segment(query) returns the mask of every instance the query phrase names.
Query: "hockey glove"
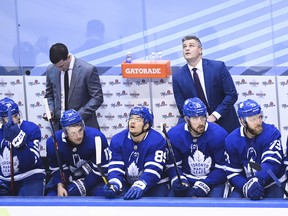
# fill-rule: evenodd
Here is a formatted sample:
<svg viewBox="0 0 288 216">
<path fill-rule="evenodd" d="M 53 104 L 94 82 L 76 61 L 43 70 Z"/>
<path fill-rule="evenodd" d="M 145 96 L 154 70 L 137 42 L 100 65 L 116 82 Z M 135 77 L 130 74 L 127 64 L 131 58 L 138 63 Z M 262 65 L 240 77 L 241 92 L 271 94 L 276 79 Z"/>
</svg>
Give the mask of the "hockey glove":
<svg viewBox="0 0 288 216">
<path fill-rule="evenodd" d="M 205 184 L 206 183 L 200 181 L 196 181 L 194 184 L 194 186 L 192 188 L 192 194 L 191 194 L 192 196 L 201 197 L 206 197 L 210 191 L 210 190 L 209 186 Z"/>
<path fill-rule="evenodd" d="M 174 193 L 175 196 L 177 197 L 181 197 L 186 196 L 186 192 L 189 190 L 190 186 L 188 180 L 186 178 L 182 178 L 180 182 L 178 178 L 177 178 L 173 181 L 172 182 L 172 186 Z"/>
<path fill-rule="evenodd" d="M 3 127 L 3 136 L 7 141 L 11 142 L 14 147 L 19 148 L 24 145 L 26 137 L 26 133 L 19 128 L 18 125 L 13 124 L 9 123 L 5 123 Z"/>
<path fill-rule="evenodd" d="M 145 189 L 146 187 L 146 183 L 142 181 L 139 180 L 135 182 L 134 183 L 131 187 L 126 193 L 124 196 L 124 199 L 127 200 L 138 199 L 142 197 Z"/>
<path fill-rule="evenodd" d="M 86 164 L 83 164 L 81 168 L 82 168 L 83 172 L 87 175 L 91 173 L 92 172 L 92 168 L 88 162 L 84 163 Z"/>
<path fill-rule="evenodd" d="M 104 193 L 106 198 L 114 198 L 119 194 L 121 193 L 120 188 L 120 186 L 116 183 L 111 183 L 111 187 L 113 187 L 113 191 L 108 185 L 105 185 L 103 188 Z"/>
<path fill-rule="evenodd" d="M 243 195 L 247 198 L 249 198 L 253 200 L 257 200 L 261 199 L 264 195 L 264 187 L 261 185 L 264 185 L 264 181 L 260 180 L 256 177 L 253 177 L 244 184 L 243 189 Z"/>
<path fill-rule="evenodd" d="M 7 184 L 0 180 L 0 196 L 9 196 L 10 195 L 9 192 L 9 186 L 8 188 Z"/>
<path fill-rule="evenodd" d="M 86 187 L 84 183 L 81 179 L 79 179 L 72 182 L 72 183 L 68 185 L 68 191 L 67 189 L 68 195 L 69 196 L 86 196 Z"/>
</svg>

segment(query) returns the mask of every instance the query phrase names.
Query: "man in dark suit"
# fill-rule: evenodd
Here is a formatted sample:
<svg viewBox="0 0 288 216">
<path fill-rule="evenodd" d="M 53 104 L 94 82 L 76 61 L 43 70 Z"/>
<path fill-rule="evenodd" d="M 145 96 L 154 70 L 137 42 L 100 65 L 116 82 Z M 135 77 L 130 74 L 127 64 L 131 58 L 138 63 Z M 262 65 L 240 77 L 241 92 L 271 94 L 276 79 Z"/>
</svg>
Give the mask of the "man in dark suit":
<svg viewBox="0 0 288 216">
<path fill-rule="evenodd" d="M 79 112 L 86 125 L 92 127 L 99 129 L 98 122 L 96 116 L 96 110 L 100 107 L 103 102 L 103 95 L 102 88 L 96 67 L 79 59 L 74 57 L 71 53 L 68 52 L 68 48 L 63 43 L 55 43 L 50 49 L 50 60 L 52 64 L 48 66 L 46 76 L 46 96 L 53 119 L 55 130 L 60 130 L 60 125 L 59 120 L 63 112 L 69 109 L 73 109 Z"/>
<path fill-rule="evenodd" d="M 240 126 L 234 105 L 238 98 L 238 94 L 231 76 L 226 67 L 225 62 L 205 59 L 202 59 L 202 44 L 198 37 L 194 36 L 186 36 L 182 39 L 183 55 L 187 62 L 187 64 L 182 67 L 177 72 L 173 73 L 172 77 L 173 91 L 177 106 L 181 116 L 178 123 L 184 122 L 183 115 L 183 106 L 186 99 L 194 97 L 199 97 L 207 107 L 208 111 L 207 121 L 217 123 L 229 132 Z M 200 84 L 197 84 L 196 79 L 200 80 Z M 201 89 L 199 93 L 199 90 L 202 86 L 202 97 L 201 94 Z M 194 77 L 196 72 L 196 78 Z"/>
</svg>

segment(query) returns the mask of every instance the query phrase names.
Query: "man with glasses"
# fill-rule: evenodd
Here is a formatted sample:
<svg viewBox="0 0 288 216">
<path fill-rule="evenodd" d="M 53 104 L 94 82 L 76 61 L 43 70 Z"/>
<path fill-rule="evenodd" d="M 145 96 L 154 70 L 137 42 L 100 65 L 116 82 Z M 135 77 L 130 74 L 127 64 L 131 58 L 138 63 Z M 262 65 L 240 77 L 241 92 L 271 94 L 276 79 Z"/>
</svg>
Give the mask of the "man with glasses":
<svg viewBox="0 0 288 216">
<path fill-rule="evenodd" d="M 174 193 L 170 196 L 191 197 L 223 197 L 224 195 L 226 178 L 225 173 L 224 141 L 227 134 L 226 130 L 217 124 L 207 121 L 207 110 L 205 105 L 199 98 L 196 97 L 185 100 L 183 107 L 184 118 L 185 122 L 177 125 L 168 131 L 168 136 L 174 149 L 174 153 L 177 169 L 174 165 L 172 156 L 170 156 L 167 165 L 167 171 L 171 180 L 172 189 Z"/>
<path fill-rule="evenodd" d="M 52 64 L 48 66 L 46 76 L 46 94 L 45 96 L 48 100 L 49 107 L 53 118 L 53 122 L 56 132 L 60 127 L 59 119 L 65 110 L 72 109 L 78 111 L 85 123 L 85 125 L 99 129 L 99 127 L 95 111 L 100 107 L 103 102 L 103 95 L 102 88 L 96 67 L 83 61 L 80 59 L 75 57 L 70 53 L 68 52 L 68 48 L 63 43 L 55 43 L 50 49 L 50 60 Z M 42 118 L 46 119 L 45 113 Z"/>
<path fill-rule="evenodd" d="M 168 178 L 163 178 L 163 171 L 166 160 L 166 142 L 163 136 L 152 128 L 154 118 L 152 112 L 147 107 L 141 106 L 143 107 L 135 107 L 131 109 L 128 121 L 128 128 L 113 136 L 110 144 L 111 158 L 109 163 L 108 176 L 109 182 L 113 188 L 104 185 L 105 196 L 108 198 L 123 197 L 127 200 L 138 199 L 143 196 L 156 197 L 168 196 Z"/>
<path fill-rule="evenodd" d="M 233 190 L 229 197 L 234 198 L 248 198 L 253 200 L 257 200 L 263 198 L 283 198 L 283 191 L 278 187 L 268 173 L 274 173 L 283 187 L 286 181 L 285 170 L 283 163 L 284 156 L 281 141 L 281 135 L 278 129 L 273 125 L 264 123 L 262 111 L 260 105 L 253 100 L 249 99 L 238 104 L 238 116 L 242 125 L 242 126 L 236 129 L 228 135 L 225 141 L 225 147 L 227 155 L 226 163 L 227 169 L 226 173 L 229 181 L 233 188 Z"/>
<path fill-rule="evenodd" d="M 57 142 L 51 137 L 47 139 L 47 155 L 49 162 L 49 167 L 52 173 L 52 177 L 47 186 L 47 196 L 80 196 L 101 195 L 101 191 L 104 185 L 102 177 L 96 165 L 96 146 L 100 145 L 101 155 L 101 163 L 104 174 L 107 174 L 109 151 L 107 140 L 103 133 L 96 129 L 86 126 L 85 125 L 80 114 L 76 111 L 71 109 L 64 112 L 60 120 L 62 128 L 53 135 Z"/>
</svg>

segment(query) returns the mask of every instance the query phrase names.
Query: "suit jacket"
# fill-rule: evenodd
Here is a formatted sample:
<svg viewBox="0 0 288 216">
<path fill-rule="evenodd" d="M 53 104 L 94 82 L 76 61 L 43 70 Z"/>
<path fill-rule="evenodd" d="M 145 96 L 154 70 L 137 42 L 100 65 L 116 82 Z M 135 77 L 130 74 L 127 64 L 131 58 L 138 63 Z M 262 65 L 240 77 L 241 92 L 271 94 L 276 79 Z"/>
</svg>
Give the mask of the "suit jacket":
<svg viewBox="0 0 288 216">
<path fill-rule="evenodd" d="M 95 111 L 100 107 L 103 102 L 103 95 L 102 88 L 97 70 L 94 66 L 79 59 L 75 58 L 75 59 L 70 85 L 68 99 L 68 109 L 74 109 L 79 112 L 86 125 L 92 127 L 100 129 L 99 127 Z M 54 122 L 55 130 L 58 130 L 60 127 L 59 120 L 61 116 L 61 80 L 60 76 L 61 72 L 57 67 L 52 64 L 48 66 L 46 76 L 46 96 L 45 96 L 48 100 L 49 107 L 51 111 L 54 115 Z"/>
<path fill-rule="evenodd" d="M 205 59 L 202 59 L 204 77 L 205 81 L 205 86 L 208 103 L 211 109 L 211 112 L 215 111 L 219 113 L 221 117 L 216 123 L 221 126 L 229 132 L 240 126 L 240 124 L 235 110 L 234 105 L 238 98 L 238 94 L 231 76 L 224 62 Z M 175 101 L 181 116 L 179 123 L 184 121 L 182 108 L 183 110 L 184 101 L 189 98 L 197 97 L 193 79 L 190 72 L 187 63 L 172 75 L 172 82 Z"/>
</svg>

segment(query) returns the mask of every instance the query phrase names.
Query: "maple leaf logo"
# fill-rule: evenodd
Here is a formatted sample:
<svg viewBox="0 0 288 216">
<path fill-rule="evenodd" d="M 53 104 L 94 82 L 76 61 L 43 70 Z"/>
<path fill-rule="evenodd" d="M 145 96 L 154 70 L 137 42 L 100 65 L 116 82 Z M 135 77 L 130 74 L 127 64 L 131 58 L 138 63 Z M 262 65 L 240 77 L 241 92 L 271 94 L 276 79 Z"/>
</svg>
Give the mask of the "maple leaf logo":
<svg viewBox="0 0 288 216">
<path fill-rule="evenodd" d="M 205 156 L 201 151 L 197 150 L 196 150 L 191 158 L 191 156 L 188 157 L 188 162 L 190 169 L 191 174 L 195 176 L 206 176 L 210 171 L 211 166 L 212 162 L 212 161 L 211 157 L 207 157 L 205 160 Z"/>
</svg>

